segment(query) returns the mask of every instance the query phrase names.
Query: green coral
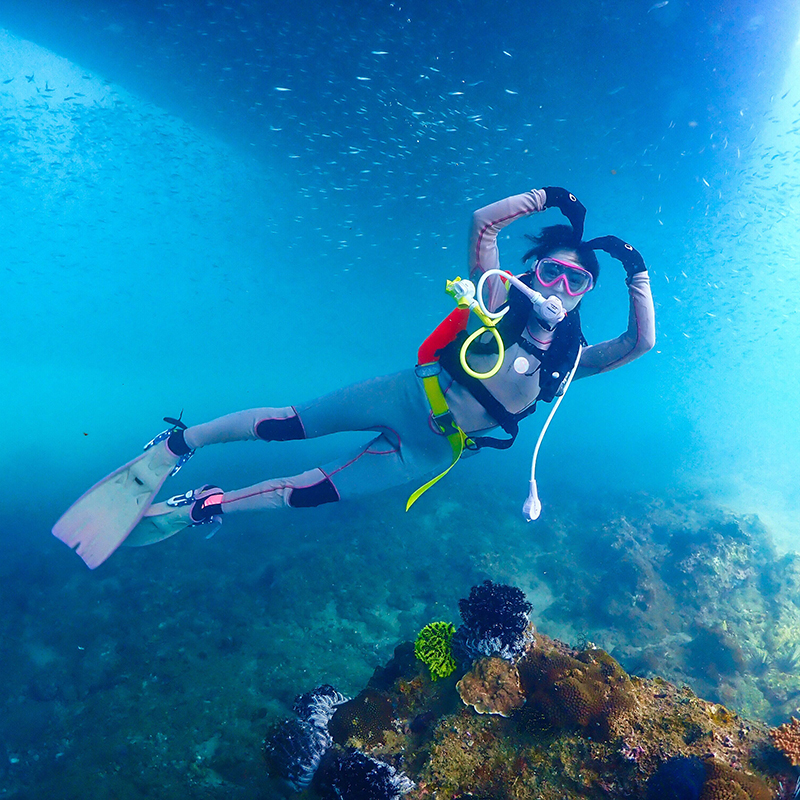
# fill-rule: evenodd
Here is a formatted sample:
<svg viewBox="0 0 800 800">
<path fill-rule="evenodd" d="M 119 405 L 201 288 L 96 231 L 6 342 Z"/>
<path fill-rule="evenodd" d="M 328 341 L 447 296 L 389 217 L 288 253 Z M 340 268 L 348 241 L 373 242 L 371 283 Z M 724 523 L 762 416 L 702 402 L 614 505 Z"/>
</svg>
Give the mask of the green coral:
<svg viewBox="0 0 800 800">
<path fill-rule="evenodd" d="M 429 667 L 431 677 L 434 681 L 448 676 L 456 670 L 456 663 L 452 654 L 452 639 L 456 629 L 451 623 L 440 621 L 427 624 L 419 633 L 415 642 L 414 652 L 416 657 Z"/>
</svg>

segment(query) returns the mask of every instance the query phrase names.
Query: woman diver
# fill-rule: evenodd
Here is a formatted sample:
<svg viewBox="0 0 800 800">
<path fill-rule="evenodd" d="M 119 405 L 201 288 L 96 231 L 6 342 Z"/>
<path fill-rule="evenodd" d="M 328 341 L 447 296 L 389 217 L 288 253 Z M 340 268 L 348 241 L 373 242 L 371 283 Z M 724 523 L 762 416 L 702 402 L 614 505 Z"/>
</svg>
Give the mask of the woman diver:
<svg viewBox="0 0 800 800">
<path fill-rule="evenodd" d="M 614 369 L 651 350 L 655 339 L 654 310 L 644 259 L 632 246 L 610 235 L 583 242 L 585 207 L 571 194 L 560 187 L 547 187 L 506 198 L 474 212 L 469 245 L 470 281 L 447 282 L 458 307 L 421 346 L 417 367 L 349 386 L 303 404 L 280 408 L 253 408 L 187 428 L 180 420 L 166 419 L 172 426 L 147 444 L 144 453 L 95 485 L 74 504 L 57 523 L 52 532 L 76 551 L 92 569 L 104 561 L 120 544 L 139 546 L 158 542 L 188 527 L 218 525 L 225 513 L 283 507 L 306 508 L 351 498 L 437 475 L 411 495 L 407 507 L 454 466 L 465 451 L 512 445 L 521 419 L 533 412 L 540 400 L 554 405 L 542 436 L 570 381 Z M 210 485 L 153 505 L 153 500 L 163 484 L 198 449 L 211 444 L 245 440 L 282 441 L 309 439 L 345 431 L 373 431 L 377 436 L 353 452 L 298 475 L 271 479 L 240 490 L 225 491 Z M 624 266 L 630 301 L 628 329 L 616 339 L 587 347 L 580 328 L 579 305 L 597 282 L 599 271 L 596 249 L 605 251 Z M 497 234 L 512 221 L 557 207 L 571 223 L 543 228 L 522 260 L 528 269 L 517 277 L 499 269 Z M 529 496 L 523 510 L 528 519 L 536 519 L 540 509 L 533 472 L 541 435 L 534 456 Z M 486 435 L 499 428 L 508 435 L 499 438 Z"/>
</svg>

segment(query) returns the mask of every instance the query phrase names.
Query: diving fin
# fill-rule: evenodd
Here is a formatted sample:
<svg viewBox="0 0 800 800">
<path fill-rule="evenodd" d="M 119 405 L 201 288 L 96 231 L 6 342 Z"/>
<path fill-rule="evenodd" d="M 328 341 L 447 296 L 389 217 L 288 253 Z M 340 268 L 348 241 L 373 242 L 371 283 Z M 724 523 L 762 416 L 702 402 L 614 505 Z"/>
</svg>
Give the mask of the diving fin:
<svg viewBox="0 0 800 800">
<path fill-rule="evenodd" d="M 217 486 L 206 485 L 201 489 L 193 490 L 153 505 L 149 508 L 136 526 L 124 541 L 124 546 L 139 547 L 154 544 L 171 537 L 190 527 L 208 526 L 206 538 L 210 538 L 218 530 L 222 523 L 222 513 L 212 513 L 218 509 L 223 493 Z M 192 515 L 192 510 L 196 509 L 197 520 Z"/>
<path fill-rule="evenodd" d="M 168 449 L 166 438 L 157 437 L 153 444 L 140 455 L 94 485 L 69 508 L 52 529 L 54 535 L 77 552 L 91 570 L 105 561 L 120 545 L 138 524 L 165 481 L 185 457 L 175 455 Z"/>
<path fill-rule="evenodd" d="M 175 508 L 170 506 L 165 502 L 159 502 L 152 505 L 123 542 L 125 546 L 134 547 L 139 547 L 157 543 L 175 535 L 193 524 L 190 515 L 190 506 Z"/>
</svg>

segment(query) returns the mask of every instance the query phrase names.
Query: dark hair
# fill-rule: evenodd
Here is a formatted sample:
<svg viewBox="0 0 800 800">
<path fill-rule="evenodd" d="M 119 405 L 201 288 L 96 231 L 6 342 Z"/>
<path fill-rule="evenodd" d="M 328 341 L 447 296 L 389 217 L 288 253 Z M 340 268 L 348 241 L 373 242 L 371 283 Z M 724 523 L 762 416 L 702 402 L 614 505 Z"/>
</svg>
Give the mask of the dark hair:
<svg viewBox="0 0 800 800">
<path fill-rule="evenodd" d="M 560 249 L 571 249 L 575 251 L 582 266 L 591 273 L 596 284 L 599 274 L 599 264 L 594 250 L 577 236 L 570 225 L 554 225 L 543 228 L 538 235 L 525 235 L 534 245 L 523 257 L 524 263 L 547 256 Z M 515 342 L 519 340 L 527 324 L 531 309 L 530 300 L 513 286 L 509 290 L 507 303 L 509 310 L 497 326 L 504 341 Z M 579 314 L 581 302 L 579 302 L 564 321 L 556 326 L 553 341 L 545 356 L 548 364 L 558 363 L 565 358 L 575 336 L 580 337 L 581 343 L 586 345 L 581 332 Z M 533 273 L 529 271 L 519 279 L 530 288 L 533 282 Z"/>
<path fill-rule="evenodd" d="M 523 263 L 543 258 L 560 249 L 573 249 L 577 254 L 580 265 L 591 273 L 596 286 L 599 275 L 599 264 L 594 250 L 590 247 L 577 236 L 571 226 L 565 225 L 554 225 L 543 228 L 538 235 L 527 234 L 526 238 L 532 242 L 533 246 L 523 257 Z"/>
</svg>

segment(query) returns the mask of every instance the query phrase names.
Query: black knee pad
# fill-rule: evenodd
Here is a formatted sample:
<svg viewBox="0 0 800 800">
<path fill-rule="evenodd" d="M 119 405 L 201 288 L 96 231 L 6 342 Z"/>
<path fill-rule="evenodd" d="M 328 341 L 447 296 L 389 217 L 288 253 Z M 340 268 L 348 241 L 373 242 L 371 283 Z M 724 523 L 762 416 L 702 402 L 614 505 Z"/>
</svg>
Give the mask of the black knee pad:
<svg viewBox="0 0 800 800">
<path fill-rule="evenodd" d="M 298 416 L 295 415 L 291 417 L 282 419 L 265 419 L 258 422 L 255 428 L 255 432 L 260 439 L 267 441 L 288 441 L 304 439 L 305 436 L 302 424 Z"/>
<path fill-rule="evenodd" d="M 289 507 L 302 508 L 315 507 L 327 503 L 339 501 L 339 495 L 329 478 L 326 479 L 316 484 L 306 487 L 297 487 L 292 489 L 289 495 L 288 503 Z"/>
</svg>

